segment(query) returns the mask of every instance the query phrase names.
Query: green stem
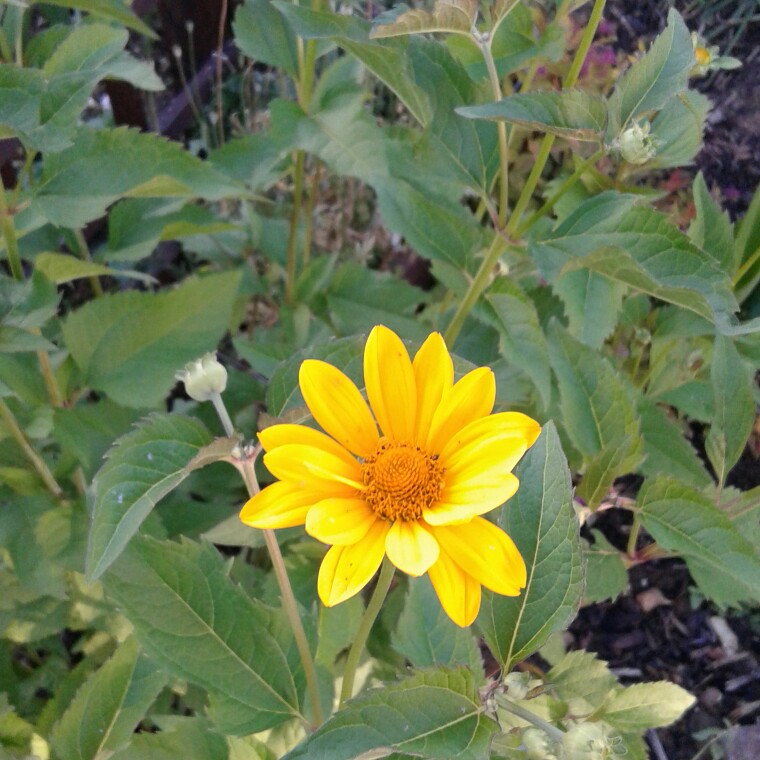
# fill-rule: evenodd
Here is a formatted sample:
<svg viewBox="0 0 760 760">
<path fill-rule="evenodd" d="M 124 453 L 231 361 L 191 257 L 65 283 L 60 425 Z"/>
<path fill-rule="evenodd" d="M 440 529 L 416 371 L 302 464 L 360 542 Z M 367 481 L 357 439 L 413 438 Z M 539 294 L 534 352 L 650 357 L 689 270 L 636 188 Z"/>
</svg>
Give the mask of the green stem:
<svg viewBox="0 0 760 760">
<path fill-rule="evenodd" d="M 506 230 L 507 236 L 512 236 L 519 225 L 521 217 L 525 210 L 531 198 L 548 158 L 555 139 L 554 135 L 547 134 L 543 138 L 536 161 L 510 218 Z M 569 70 L 563 82 L 563 89 L 572 88 L 576 83 L 583 63 L 591 45 L 602 16 L 606 0 L 595 0 L 589 20 Z"/>
<path fill-rule="evenodd" d="M 589 168 L 599 160 L 604 154 L 604 150 L 600 149 L 580 165 L 575 171 L 561 186 L 550 199 L 548 199 L 542 207 L 528 218 L 523 224 L 519 226 L 516 232 L 516 237 L 523 237 L 526 231 L 532 227 L 538 220 L 547 214 L 566 193 L 570 190 Z"/>
<path fill-rule="evenodd" d="M 481 295 L 489 284 L 493 270 L 506 247 L 504 239 L 499 234 L 495 235 L 491 244 L 478 271 L 460 302 L 454 315 L 444 334 L 447 345 L 452 349 L 468 315 Z"/>
<path fill-rule="evenodd" d="M 636 545 L 641 526 L 640 518 L 638 513 L 634 513 L 633 524 L 632 524 L 627 545 L 627 555 L 632 558 L 636 556 Z"/>
<path fill-rule="evenodd" d="M 287 254 L 287 266 L 285 300 L 287 304 L 291 305 L 293 301 L 297 266 L 297 247 L 298 225 L 301 214 L 303 199 L 303 185 L 305 161 L 305 151 L 299 150 L 295 155 L 293 202 L 291 214 Z"/>
<path fill-rule="evenodd" d="M 740 267 L 732 278 L 732 284 L 733 288 L 736 288 L 743 277 L 757 262 L 760 258 L 760 246 L 759 246 Z"/>
<path fill-rule="evenodd" d="M 308 264 L 310 257 L 313 233 L 313 221 L 314 209 L 318 192 L 321 172 L 321 164 L 317 162 L 313 172 L 312 178 L 307 195 L 307 200 L 305 214 L 304 238 L 303 242 L 302 261 L 304 267 Z"/>
<path fill-rule="evenodd" d="M 357 666 L 366 644 L 370 632 L 388 593 L 396 569 L 386 556 L 383 562 L 379 576 L 373 593 L 357 631 L 346 661 L 340 698 L 340 705 L 352 697 Z"/>
<path fill-rule="evenodd" d="M 0 221 L 2 225 L 2 230 L 6 245 L 6 249 L 9 265 L 12 275 L 16 280 L 21 281 L 24 279 L 23 269 L 20 258 L 16 233 L 13 217 L 8 205 L 5 187 L 0 179 Z"/>
<path fill-rule="evenodd" d="M 92 258 L 91 253 L 84 234 L 81 229 L 75 229 L 74 233 L 79 250 L 80 256 L 84 261 L 91 262 Z M 98 276 L 93 275 L 88 278 L 93 291 L 96 297 L 101 297 L 104 293 Z"/>
<path fill-rule="evenodd" d="M 499 228 L 503 229 L 506 223 L 506 218 L 508 203 L 508 142 L 505 122 L 497 121 L 500 164 L 500 195 L 499 200 L 498 223 Z M 491 37 L 485 39 L 481 37 L 478 41 L 487 68 L 493 96 L 495 101 L 501 100 L 503 93 L 490 45 Z"/>
<path fill-rule="evenodd" d="M 37 453 L 30 444 L 12 412 L 5 402 L 0 397 L 0 415 L 12 436 L 16 441 L 26 457 L 32 465 L 46 487 L 54 497 L 59 498 L 63 497 L 63 491 L 57 482 L 42 458 Z"/>
<path fill-rule="evenodd" d="M 316 724 L 321 725 L 324 719 L 319 693 L 316 669 L 282 554 L 273 529 L 262 531 L 280 592 L 284 611 L 289 621 L 304 670 L 309 695 Z M 260 491 L 254 468 L 254 462 L 259 449 L 241 459 L 241 470 L 249 495 L 252 497 Z"/>
<path fill-rule="evenodd" d="M 562 730 L 551 724 L 532 712 L 518 705 L 504 697 L 500 696 L 497 700 L 500 707 L 509 712 L 529 722 L 542 730 L 551 738 L 555 741 L 561 742 L 565 734 Z"/>
<path fill-rule="evenodd" d="M 235 433 L 234 426 L 221 396 L 219 392 L 211 394 L 210 399 L 228 437 L 234 437 Z"/>
</svg>

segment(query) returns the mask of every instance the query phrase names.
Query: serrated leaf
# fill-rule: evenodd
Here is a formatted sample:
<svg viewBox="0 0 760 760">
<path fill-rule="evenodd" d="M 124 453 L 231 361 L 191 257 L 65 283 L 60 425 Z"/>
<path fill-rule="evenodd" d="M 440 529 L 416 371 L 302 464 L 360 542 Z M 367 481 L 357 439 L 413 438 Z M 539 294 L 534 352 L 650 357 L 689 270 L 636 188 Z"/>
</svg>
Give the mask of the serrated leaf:
<svg viewBox="0 0 760 760">
<path fill-rule="evenodd" d="M 698 172 L 692 187 L 696 215 L 689 227 L 688 234 L 695 244 L 715 259 L 726 273 L 733 274 L 737 268 L 734 259 L 734 239 L 733 226 L 727 213 L 721 209 L 710 194 L 702 173 Z"/>
<path fill-rule="evenodd" d="M 95 262 L 78 259 L 71 255 L 48 252 L 42 252 L 35 259 L 35 269 L 56 284 L 60 284 L 88 277 L 99 276 L 121 277 L 138 280 L 146 284 L 153 284 L 157 282 L 153 276 L 138 271 L 113 269 Z"/>
<path fill-rule="evenodd" d="M 705 122 L 711 103 L 702 93 L 687 89 L 668 101 L 652 122 L 651 134 L 657 149 L 656 155 L 647 164 L 647 168 L 666 168 L 691 165 L 701 148 Z"/>
<path fill-rule="evenodd" d="M 3 325 L 27 329 L 40 327 L 57 313 L 60 297 L 55 286 L 46 279 L 38 274 L 33 274 L 31 278 L 20 282 L 8 277 L 0 277 L 0 319 Z"/>
<path fill-rule="evenodd" d="M 107 207 L 122 197 L 159 197 L 168 196 L 217 200 L 225 197 L 245 195 L 245 189 L 184 149 L 178 144 L 156 135 L 125 128 L 95 130 L 80 126 L 74 137 L 72 146 L 66 150 L 46 157 L 39 182 L 34 187 L 33 208 L 48 221 L 63 227 L 78 228 L 104 214 Z"/>
<path fill-rule="evenodd" d="M 281 69 L 295 78 L 298 74 L 298 58 L 296 38 L 292 31 L 281 15 L 269 0 L 248 0 L 237 8 L 233 24 L 236 46 L 247 56 L 258 62 L 267 64 L 273 67 Z"/>
<path fill-rule="evenodd" d="M 754 382 L 748 368 L 744 363 L 730 337 L 716 334 L 710 373 L 714 400 L 714 416 L 705 443 L 706 452 L 715 471 L 720 485 L 724 484 L 729 471 L 738 460 L 746 445 L 753 428 L 756 414 L 756 407 L 752 391 Z"/>
<path fill-rule="evenodd" d="M 525 372 L 533 382 L 546 409 L 551 397 L 551 375 L 548 350 L 545 337 L 539 321 L 534 302 L 513 280 L 505 277 L 500 277 L 495 280 L 485 297 L 485 303 L 491 307 L 489 311 L 483 306 L 484 318 L 499 331 L 500 345 L 500 353 L 510 362 Z"/>
<path fill-rule="evenodd" d="M 168 680 L 166 675 L 160 671 L 141 653 L 135 639 L 128 639 L 106 663 L 81 686 L 73 700 L 54 727 L 51 734 L 51 743 L 58 756 L 73 760 L 92 760 L 119 749 L 129 741 L 136 726 Z"/>
<path fill-rule="evenodd" d="M 662 108 L 669 99 L 687 88 L 689 73 L 694 64 L 694 54 L 690 33 L 677 11 L 670 9 L 666 28 L 655 40 L 650 49 L 621 76 L 609 101 L 610 117 L 609 140 L 613 139 L 633 119 L 648 112 Z"/>
<path fill-rule="evenodd" d="M 377 20 L 370 33 L 370 38 L 381 38 L 413 34 L 434 33 L 457 33 L 470 36 L 477 16 L 478 9 L 477 0 L 436 0 L 432 12 L 420 9 L 409 10 L 399 15 L 390 23 L 382 23 L 382 19 Z"/>
<path fill-rule="evenodd" d="M 676 684 L 660 681 L 660 682 L 636 684 L 618 691 L 607 701 L 601 713 L 604 721 L 621 731 L 637 731 L 669 725 L 675 721 L 697 701 L 694 696 Z"/>
<path fill-rule="evenodd" d="M 213 730 L 213 726 L 204 718 L 171 716 L 171 722 L 158 732 L 143 732 L 136 734 L 129 745 L 107 759 L 110 760 L 177 760 L 181 758 L 196 760 L 233 760 L 227 743 L 222 735 Z M 250 760 L 261 760 L 256 755 L 252 755 Z M 162 716 L 162 723 L 167 719 Z"/>
<path fill-rule="evenodd" d="M 584 593 L 584 603 L 589 604 L 609 600 L 614 600 L 625 591 L 628 585 L 628 573 L 621 557 L 621 552 L 611 545 L 599 530 L 591 530 L 595 542 L 589 546 L 584 543 L 584 556 L 586 563 L 586 585 Z"/>
<path fill-rule="evenodd" d="M 174 374 L 188 362 L 215 348 L 228 326 L 241 273 L 232 271 L 208 276 L 201 279 L 188 279 L 175 289 L 157 294 L 132 291 L 109 295 L 90 302 L 68 316 L 62 325 L 65 342 L 80 370 L 87 385 L 106 392 L 114 400 L 126 406 L 142 408 L 158 406 L 176 381 Z"/>
<path fill-rule="evenodd" d="M 642 523 L 646 529 L 662 547 L 683 556 L 695 581 L 709 598 L 721 605 L 735 605 L 742 601 L 760 599 L 760 562 L 753 547 L 739 532 L 727 516 L 702 494 L 674 480 L 660 478 L 646 481 L 637 499 Z"/>
<path fill-rule="evenodd" d="M 117 441 L 94 480 L 95 497 L 85 571 L 89 580 L 96 580 L 119 555 L 156 504 L 188 476 L 192 470 L 206 463 L 200 457 L 211 447 L 215 447 L 210 433 L 199 421 L 177 415 L 154 415 L 143 422 L 140 426 Z"/>
<path fill-rule="evenodd" d="M 639 463 L 641 456 L 641 446 L 638 417 L 623 382 L 607 361 L 595 351 L 579 343 L 555 323 L 550 329 L 549 340 L 552 363 L 559 382 L 564 427 L 571 441 L 584 456 L 587 463 L 586 470 L 578 492 L 592 507 L 597 505 L 616 476 L 624 475 Z"/>
<path fill-rule="evenodd" d="M 585 345 L 599 350 L 608 336 L 614 331 L 627 289 L 624 283 L 611 280 L 587 269 L 567 271 L 559 277 L 553 287 L 554 292 L 562 299 L 571 334 Z"/>
<path fill-rule="evenodd" d="M 547 674 L 546 678 L 561 700 L 567 702 L 572 713 L 577 716 L 590 713 L 599 706 L 611 690 L 618 685 L 617 679 L 610 671 L 606 661 L 597 658 L 594 654 L 583 651 L 573 651 L 566 654 Z"/>
<path fill-rule="evenodd" d="M 581 141 L 601 142 L 606 128 L 607 114 L 606 102 L 600 97 L 583 91 L 571 89 L 559 92 L 542 92 L 512 95 L 494 103 L 457 108 L 457 113 L 468 118 L 504 121 L 526 128 Z"/>
<path fill-rule="evenodd" d="M 499 512 L 498 523 L 512 537 L 527 565 L 528 576 L 526 587 L 519 597 L 506 597 L 484 591 L 481 609 L 477 621 L 493 654 L 505 670 L 538 649 L 554 631 L 562 630 L 574 616 L 582 595 L 583 575 L 578 519 L 572 506 L 570 475 L 554 424 L 546 424 L 538 440 L 528 452 L 515 470 L 521 484 L 517 493 Z"/>
<path fill-rule="evenodd" d="M 297 747 L 286 755 L 282 760 L 350 760 L 368 752 L 373 757 L 386 757 L 395 752 L 426 758 L 456 758 L 460 760 L 480 760 L 486 756 L 492 736 L 498 729 L 495 723 L 483 713 L 477 689 L 471 674 L 462 668 L 455 670 L 423 670 L 412 677 L 362 694 L 349 702 Z"/>
<path fill-rule="evenodd" d="M 439 665 L 450 666 L 463 665 L 474 674 L 482 671 L 481 656 L 470 628 L 461 628 L 452 622 L 443 610 L 439 600 L 428 578 L 410 578 L 405 605 L 391 638 L 393 648 L 409 660 L 413 667 L 419 668 L 432 667 Z"/>
<path fill-rule="evenodd" d="M 636 402 L 641 425 L 641 433 L 645 458 L 640 467 L 642 474 L 649 477 L 657 475 L 668 475 L 681 480 L 686 484 L 701 489 L 710 485 L 713 481 L 700 459 L 696 451 L 685 438 L 682 428 L 667 416 L 663 410 L 652 400 L 640 396 Z"/>
<path fill-rule="evenodd" d="M 180 544 L 137 536 L 103 578 L 105 587 L 135 628 L 135 636 L 152 659 L 167 672 L 207 688 L 212 698 L 210 717 L 222 732 L 246 734 L 266 729 L 300 716 L 299 697 L 303 690 L 301 666 L 290 628 L 283 614 L 253 601 L 227 577 L 225 563 L 213 547 L 186 541 Z"/>
</svg>

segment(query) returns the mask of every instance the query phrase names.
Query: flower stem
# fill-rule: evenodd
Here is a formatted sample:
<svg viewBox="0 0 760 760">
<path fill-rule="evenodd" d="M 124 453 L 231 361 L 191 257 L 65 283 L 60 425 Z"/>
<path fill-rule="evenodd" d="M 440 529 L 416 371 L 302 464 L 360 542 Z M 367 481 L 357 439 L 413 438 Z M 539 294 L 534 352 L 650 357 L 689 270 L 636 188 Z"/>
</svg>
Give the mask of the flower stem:
<svg viewBox="0 0 760 760">
<path fill-rule="evenodd" d="M 285 300 L 288 305 L 292 304 L 293 300 L 297 266 L 297 249 L 298 227 L 303 201 L 303 186 L 305 163 L 305 152 L 300 150 L 295 153 L 293 204 L 291 214 L 287 253 L 287 266 Z"/>
<path fill-rule="evenodd" d="M 509 712 L 529 722 L 542 730 L 551 738 L 555 741 L 562 741 L 564 735 L 563 731 L 540 717 L 534 713 L 516 704 L 505 697 L 501 696 L 497 700 L 500 707 Z"/>
<path fill-rule="evenodd" d="M 228 437 L 233 437 L 235 434 L 234 426 L 220 393 L 212 393 L 210 399 Z"/>
<path fill-rule="evenodd" d="M 340 706 L 353 695 L 354 681 L 359 660 L 363 652 L 370 632 L 388 593 L 396 569 L 386 556 L 383 562 L 380 573 L 373 593 L 360 624 L 348 655 L 344 671 L 340 700 Z"/>
<path fill-rule="evenodd" d="M 0 397 L 0 416 L 11 435 L 16 441 L 26 457 L 32 465 L 42 481 L 53 496 L 60 499 L 63 495 L 63 491 L 57 482 L 44 461 L 31 446 L 11 410 Z"/>
<path fill-rule="evenodd" d="M 5 240 L 7 257 L 12 276 L 18 281 L 22 281 L 24 278 L 23 270 L 19 253 L 18 244 L 13 217 L 8 205 L 5 189 L 1 180 L 0 183 L 0 222 L 2 226 L 2 232 Z"/>
</svg>

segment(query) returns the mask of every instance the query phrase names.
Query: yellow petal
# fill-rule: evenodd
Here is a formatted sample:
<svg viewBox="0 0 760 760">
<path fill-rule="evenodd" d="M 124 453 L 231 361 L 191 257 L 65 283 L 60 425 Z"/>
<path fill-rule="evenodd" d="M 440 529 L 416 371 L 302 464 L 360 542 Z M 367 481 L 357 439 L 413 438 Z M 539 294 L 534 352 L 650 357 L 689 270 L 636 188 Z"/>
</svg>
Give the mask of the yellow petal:
<svg viewBox="0 0 760 760">
<path fill-rule="evenodd" d="M 454 372 L 452 360 L 440 333 L 431 333 L 420 348 L 414 358 L 413 365 L 417 390 L 417 415 L 415 437 L 415 442 L 423 446 L 426 442 L 433 416 L 445 392 L 449 391 L 453 384 Z"/>
<path fill-rule="evenodd" d="M 526 449 L 530 447 L 535 441 L 540 433 L 540 425 L 534 420 L 526 415 L 516 412 L 504 412 L 482 417 L 468 424 L 451 437 L 440 452 L 441 461 L 447 461 L 457 453 L 477 442 L 486 443 L 490 441 L 498 441 L 501 437 L 520 436 L 525 440 Z"/>
<path fill-rule="evenodd" d="M 258 435 L 259 440 L 265 452 L 284 445 L 293 444 L 302 444 L 316 447 L 348 461 L 352 460 L 353 456 L 341 445 L 332 438 L 322 432 L 304 425 L 292 424 L 277 424 L 260 431 Z"/>
<path fill-rule="evenodd" d="M 305 401 L 315 419 L 324 430 L 346 448 L 358 456 L 367 457 L 375 451 L 379 438 L 376 426 L 370 411 L 356 386 L 344 373 L 326 362 L 315 360 L 305 360 L 299 369 L 299 385 Z"/>
<path fill-rule="evenodd" d="M 459 524 L 470 521 L 473 517 L 484 514 L 500 506 L 515 494 L 520 483 L 513 474 L 507 472 L 497 474 L 489 480 L 474 480 L 453 488 L 445 489 L 438 503 L 423 511 L 423 519 L 431 526 Z"/>
<path fill-rule="evenodd" d="M 377 516 L 364 500 L 357 498 L 330 498 L 319 502 L 310 509 L 306 521 L 306 532 L 324 543 L 343 545 L 354 544 L 365 536 L 376 520 Z"/>
<path fill-rule="evenodd" d="M 481 600 L 481 585 L 458 566 L 442 548 L 437 562 L 429 568 L 428 575 L 437 594 L 444 610 L 453 621 L 461 627 L 466 627 L 472 624 L 478 613 Z"/>
<path fill-rule="evenodd" d="M 307 514 L 312 507 L 321 497 L 317 494 L 283 482 L 278 482 L 269 486 L 253 497 L 245 504 L 240 513 L 240 518 L 242 522 L 253 527 L 263 529 L 270 529 L 290 527 L 304 524 Z"/>
<path fill-rule="evenodd" d="M 393 524 L 386 537 L 386 553 L 393 564 L 399 569 L 412 576 L 419 576 L 425 573 L 433 563 L 437 561 L 439 553 L 438 543 L 428 530 L 422 525 L 415 521 L 403 521 L 397 520 Z"/>
<path fill-rule="evenodd" d="M 440 453 L 449 441 L 453 437 L 468 424 L 491 413 L 495 399 L 495 379 L 492 371 L 485 366 L 469 372 L 444 394 L 440 403 L 434 414 L 427 440 L 427 450 L 432 453 Z"/>
<path fill-rule="evenodd" d="M 441 546 L 456 562 L 461 568 L 484 586 L 497 593 L 509 596 L 517 596 L 525 585 L 527 577 L 525 563 L 511 538 L 499 528 L 481 517 L 475 517 L 471 522 L 449 527 L 435 527 L 434 534 Z"/>
<path fill-rule="evenodd" d="M 370 581 L 382 562 L 385 551 L 385 537 L 391 525 L 387 521 L 377 520 L 363 539 L 355 544 L 347 546 L 333 546 L 327 553 L 321 564 L 318 579 L 318 593 L 323 603 L 329 607 L 344 601 L 357 593 Z"/>
<path fill-rule="evenodd" d="M 510 435 L 482 445 L 475 443 L 458 452 L 448 460 L 439 459 L 446 472 L 446 482 L 453 486 L 463 484 L 474 479 L 489 478 L 494 474 L 510 472 L 524 454 L 526 449 L 524 438 Z"/>
<path fill-rule="evenodd" d="M 355 460 L 348 461 L 316 447 L 300 444 L 288 444 L 276 448 L 266 454 L 263 459 L 265 465 L 276 478 L 286 481 L 301 488 L 314 490 L 327 495 L 342 496 L 355 496 L 357 490 L 363 490 L 361 470 L 359 463 Z"/>
<path fill-rule="evenodd" d="M 412 364 L 404 344 L 396 334 L 382 325 L 377 325 L 371 332 L 367 340 L 364 355 L 364 376 L 368 398 L 372 409 L 384 435 L 392 440 L 411 442 L 413 438 L 417 404 L 417 391 Z"/>
</svg>

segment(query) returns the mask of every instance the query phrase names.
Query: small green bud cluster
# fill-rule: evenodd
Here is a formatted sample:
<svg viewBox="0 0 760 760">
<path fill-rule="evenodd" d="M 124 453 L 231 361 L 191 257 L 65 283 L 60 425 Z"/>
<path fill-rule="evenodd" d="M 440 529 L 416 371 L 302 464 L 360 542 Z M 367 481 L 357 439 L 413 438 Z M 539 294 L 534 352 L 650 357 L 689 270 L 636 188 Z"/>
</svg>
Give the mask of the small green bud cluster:
<svg viewBox="0 0 760 760">
<path fill-rule="evenodd" d="M 603 723 L 589 723 L 576 724 L 566 733 L 563 739 L 563 746 L 566 760 L 609 760 L 626 754 L 626 749 L 622 743 L 622 737 L 610 734 L 609 726 Z"/>
<path fill-rule="evenodd" d="M 646 163 L 656 155 L 657 147 L 657 141 L 650 134 L 651 124 L 645 119 L 642 123 L 634 123 L 620 134 L 616 142 L 622 158 L 631 164 L 641 165 Z"/>
</svg>

